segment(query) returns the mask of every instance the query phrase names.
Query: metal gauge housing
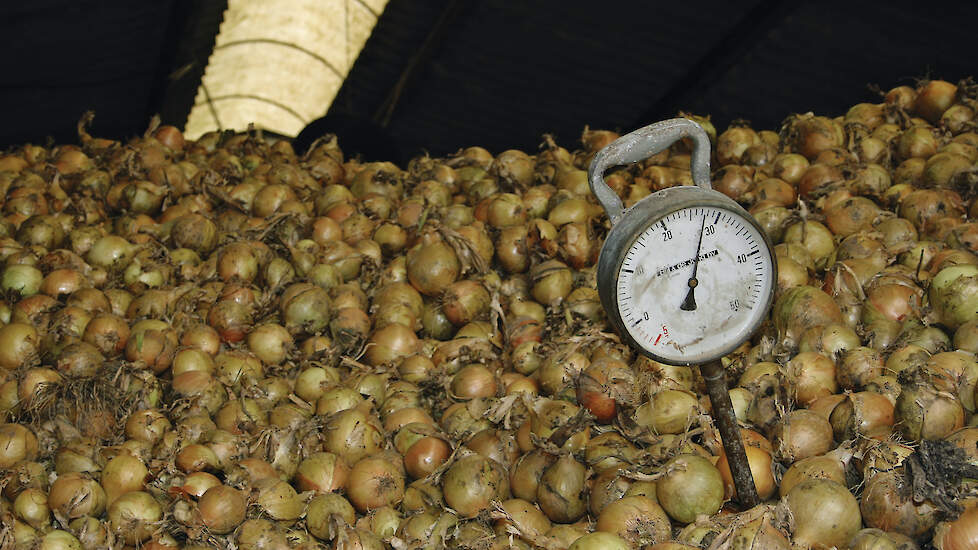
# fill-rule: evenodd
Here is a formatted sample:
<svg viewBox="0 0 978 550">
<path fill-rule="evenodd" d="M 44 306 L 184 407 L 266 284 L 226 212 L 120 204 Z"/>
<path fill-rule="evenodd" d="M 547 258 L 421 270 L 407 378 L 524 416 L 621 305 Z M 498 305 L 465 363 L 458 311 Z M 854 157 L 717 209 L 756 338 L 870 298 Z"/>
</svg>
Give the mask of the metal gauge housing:
<svg viewBox="0 0 978 550">
<path fill-rule="evenodd" d="M 776 263 L 769 238 L 752 216 L 732 199 L 711 189 L 709 178 L 709 139 L 697 123 L 684 119 L 674 119 L 640 129 L 617 140 L 596 155 L 589 172 L 591 186 L 613 224 L 603 246 L 597 266 L 598 291 L 607 316 L 619 335 L 643 354 L 663 363 L 682 365 L 702 364 L 725 356 L 750 337 L 763 322 L 772 303 L 777 279 Z M 695 186 L 672 187 L 656 192 L 626 210 L 612 190 L 603 181 L 602 174 L 608 167 L 638 161 L 659 151 L 681 138 L 691 138 L 694 144 L 691 165 Z"/>
</svg>

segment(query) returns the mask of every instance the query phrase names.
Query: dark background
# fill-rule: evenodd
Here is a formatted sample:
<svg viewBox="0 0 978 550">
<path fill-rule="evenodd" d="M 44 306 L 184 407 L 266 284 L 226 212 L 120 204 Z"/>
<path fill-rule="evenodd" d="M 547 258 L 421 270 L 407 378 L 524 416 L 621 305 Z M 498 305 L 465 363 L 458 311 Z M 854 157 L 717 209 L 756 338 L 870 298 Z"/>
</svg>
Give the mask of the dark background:
<svg viewBox="0 0 978 550">
<path fill-rule="evenodd" d="M 316 130 L 340 132 L 341 144 L 370 156 L 403 159 L 424 150 L 440 156 L 469 145 L 481 145 L 496 153 L 508 148 L 536 151 L 543 133 L 555 134 L 559 143 L 572 147 L 585 125 L 627 131 L 686 110 L 711 116 L 720 131 L 733 119 L 749 119 L 756 129 L 776 129 L 788 114 L 808 111 L 835 116 L 856 102 L 880 100 L 870 84 L 886 89 L 929 77 L 955 81 L 978 73 L 972 27 L 978 19 L 977 2 L 838 1 L 802 2 L 784 0 L 656 2 L 638 1 L 391 0 L 326 119 Z M 123 139 L 141 133 L 153 113 L 160 113 L 166 123 L 182 126 L 190 109 L 227 0 L 34 0 L 0 5 L 0 148 L 27 142 L 76 142 L 75 123 L 84 110 L 96 110 L 93 134 Z M 370 128 L 390 138 L 386 149 Z"/>
</svg>

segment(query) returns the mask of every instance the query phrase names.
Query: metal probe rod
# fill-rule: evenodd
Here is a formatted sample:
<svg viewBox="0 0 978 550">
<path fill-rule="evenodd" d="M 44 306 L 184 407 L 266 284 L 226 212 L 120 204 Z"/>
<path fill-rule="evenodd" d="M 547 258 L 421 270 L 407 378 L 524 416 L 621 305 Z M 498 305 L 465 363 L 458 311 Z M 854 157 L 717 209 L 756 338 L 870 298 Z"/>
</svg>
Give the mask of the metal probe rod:
<svg viewBox="0 0 978 550">
<path fill-rule="evenodd" d="M 752 508 L 760 502 L 747 458 L 740 431 L 728 391 L 724 369 L 720 360 L 715 360 L 700 366 L 701 373 L 705 380 L 713 411 L 713 416 L 718 426 L 737 493 L 737 500 L 747 508 Z"/>
</svg>

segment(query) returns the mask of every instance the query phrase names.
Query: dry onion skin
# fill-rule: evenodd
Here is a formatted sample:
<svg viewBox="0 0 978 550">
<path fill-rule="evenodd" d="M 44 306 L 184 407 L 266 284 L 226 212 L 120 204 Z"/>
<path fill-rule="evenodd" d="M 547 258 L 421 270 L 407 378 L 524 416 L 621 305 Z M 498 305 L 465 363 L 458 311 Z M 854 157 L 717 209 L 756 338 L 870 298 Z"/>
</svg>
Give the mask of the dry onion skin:
<svg viewBox="0 0 978 550">
<path fill-rule="evenodd" d="M 77 144 L 15 147 L 0 153 L 0 288 L 0 456 L 8 538 L 14 547 L 269 548 L 620 548 L 767 547 L 914 548 L 928 540 L 937 548 L 972 548 L 970 480 L 950 475 L 978 464 L 974 449 L 978 338 L 978 201 L 972 183 L 978 151 L 977 112 L 972 84 L 930 80 L 889 90 L 877 103 L 859 103 L 843 112 L 791 115 L 779 132 L 737 124 L 717 129 L 706 116 L 691 115 L 714 139 L 715 187 L 751 211 L 775 245 L 780 277 L 768 323 L 723 361 L 762 506 L 742 510 L 697 367 L 663 365 L 638 356 L 613 335 L 597 296 L 595 264 L 609 225 L 586 183 L 589 159 L 620 134 L 588 127 L 574 150 L 545 137 L 540 150 L 491 152 L 475 145 L 444 157 L 419 156 L 403 166 L 348 157 L 336 136 L 326 136 L 304 152 L 258 133 L 208 133 L 195 140 L 154 121 L 144 134 L 121 142 L 91 136 L 84 116 Z M 691 184 L 689 144 L 681 142 L 639 163 L 610 170 L 605 179 L 628 206 L 665 187 Z"/>
</svg>

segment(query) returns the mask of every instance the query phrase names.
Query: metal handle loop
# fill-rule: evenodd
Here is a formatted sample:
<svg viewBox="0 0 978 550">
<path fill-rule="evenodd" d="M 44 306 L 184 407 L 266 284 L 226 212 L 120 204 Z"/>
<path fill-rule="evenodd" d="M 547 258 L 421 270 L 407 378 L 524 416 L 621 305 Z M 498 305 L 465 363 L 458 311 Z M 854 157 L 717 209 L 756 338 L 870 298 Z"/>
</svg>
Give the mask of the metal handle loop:
<svg viewBox="0 0 978 550">
<path fill-rule="evenodd" d="M 624 204 L 616 193 L 605 183 L 603 175 L 606 170 L 614 166 L 636 163 L 664 150 L 676 141 L 685 138 L 691 138 L 694 144 L 691 159 L 691 172 L 694 183 L 698 186 L 711 191 L 710 172 L 710 139 L 700 125 L 690 119 L 676 118 L 649 125 L 622 136 L 598 152 L 591 162 L 588 173 L 590 188 L 608 215 L 613 225 L 619 222 L 624 212 Z"/>
</svg>

